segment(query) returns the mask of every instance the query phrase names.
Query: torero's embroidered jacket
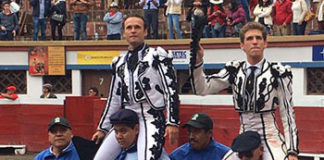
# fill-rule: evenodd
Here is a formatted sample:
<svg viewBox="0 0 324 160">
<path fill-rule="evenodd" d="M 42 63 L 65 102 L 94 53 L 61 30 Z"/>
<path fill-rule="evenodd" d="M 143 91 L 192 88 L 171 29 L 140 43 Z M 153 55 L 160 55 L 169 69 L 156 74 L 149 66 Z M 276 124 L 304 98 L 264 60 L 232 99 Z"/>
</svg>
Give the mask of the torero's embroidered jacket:
<svg viewBox="0 0 324 160">
<path fill-rule="evenodd" d="M 106 107 L 99 124 L 98 129 L 103 131 L 107 131 L 111 128 L 109 120 L 110 115 L 118 110 L 122 106 L 130 106 L 136 103 L 143 103 L 148 104 L 143 106 L 148 106 L 156 110 L 160 110 L 167 109 L 167 115 L 166 124 L 177 125 L 179 124 L 178 111 L 179 113 L 178 98 L 177 83 L 172 62 L 172 53 L 167 51 L 160 47 L 155 48 L 151 48 L 144 44 L 143 48 L 138 53 L 138 62 L 134 71 L 131 72 L 128 65 L 127 60 L 131 53 L 129 51 L 127 54 L 118 57 L 113 60 L 113 74 L 111 82 L 110 91 Z"/>
<path fill-rule="evenodd" d="M 285 141 L 288 153 L 293 152 L 298 153 L 298 149 L 297 147 L 298 143 L 297 130 L 295 122 L 295 118 L 293 109 L 292 94 L 292 74 L 289 66 L 284 66 L 279 63 L 271 63 L 265 60 L 264 59 L 261 69 L 260 74 L 255 77 L 254 84 L 254 93 L 251 99 L 247 95 L 247 91 L 245 91 L 245 87 L 247 76 L 247 65 L 245 61 L 234 61 L 228 62 L 224 68 L 219 73 L 207 76 L 204 74 L 202 64 L 198 64 L 191 74 L 193 74 L 193 80 L 191 80 L 194 93 L 200 95 L 205 95 L 219 92 L 220 91 L 231 86 L 233 93 L 233 98 L 235 110 L 241 113 L 245 113 L 249 112 L 261 114 L 263 113 L 274 112 L 279 105 L 280 114 L 284 128 L 285 136 Z M 250 101 L 250 105 L 246 104 Z"/>
</svg>

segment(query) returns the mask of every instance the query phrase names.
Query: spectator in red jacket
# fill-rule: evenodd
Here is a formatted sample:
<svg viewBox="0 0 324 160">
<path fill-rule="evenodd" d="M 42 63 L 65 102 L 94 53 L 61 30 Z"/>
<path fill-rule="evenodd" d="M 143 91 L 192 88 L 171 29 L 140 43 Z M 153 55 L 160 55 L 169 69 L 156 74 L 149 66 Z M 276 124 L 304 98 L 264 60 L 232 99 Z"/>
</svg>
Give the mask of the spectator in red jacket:
<svg viewBox="0 0 324 160">
<path fill-rule="evenodd" d="M 17 96 L 19 95 L 15 94 L 16 88 L 15 86 L 9 86 L 6 88 L 6 92 L 4 93 L 0 93 L 0 99 L 6 98 L 11 100 L 15 100 L 19 97 Z"/>
<path fill-rule="evenodd" d="M 277 36 L 288 35 L 288 29 L 292 20 L 292 16 L 293 16 L 291 8 L 292 4 L 293 3 L 289 0 L 277 0 L 275 3 L 274 18 L 273 16 L 274 22 L 274 35 Z"/>
<path fill-rule="evenodd" d="M 225 37 L 226 27 L 226 16 L 225 10 L 223 6 L 223 0 L 210 0 L 211 5 L 212 4 L 208 9 L 207 15 L 208 17 L 208 25 L 206 25 L 205 30 L 205 37 L 208 38 L 206 37 L 210 38 L 210 31 L 212 31 L 212 37 L 214 38 L 221 37 Z"/>
</svg>

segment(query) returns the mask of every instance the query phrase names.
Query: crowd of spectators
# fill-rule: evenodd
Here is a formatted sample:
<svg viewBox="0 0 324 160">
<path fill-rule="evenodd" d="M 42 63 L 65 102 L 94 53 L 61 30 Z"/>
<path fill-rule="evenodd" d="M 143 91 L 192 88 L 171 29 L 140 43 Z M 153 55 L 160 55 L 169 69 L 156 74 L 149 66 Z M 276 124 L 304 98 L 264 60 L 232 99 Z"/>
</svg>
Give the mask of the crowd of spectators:
<svg viewBox="0 0 324 160">
<path fill-rule="evenodd" d="M 190 8 L 196 5 L 201 5 L 206 11 L 206 22 L 203 37 L 206 38 L 232 37 L 237 37 L 240 29 L 244 24 L 250 21 L 258 22 L 266 26 L 268 34 L 276 36 L 291 35 L 304 35 L 309 33 L 305 31 L 308 22 L 304 20 L 308 12 L 311 11 L 315 13 L 315 21 L 319 23 L 312 30 L 324 31 L 323 4 L 322 0 L 318 1 L 312 0 L 310 3 L 305 0 L 208 0 L 192 0 L 188 1 L 178 0 L 139 0 L 135 1 L 127 0 L 120 1 L 112 0 L 109 4 L 108 9 L 101 22 L 107 22 L 107 40 L 118 40 L 122 39 L 121 29 L 122 25 L 122 20 L 130 10 L 136 9 L 143 9 L 143 14 L 147 22 L 148 32 L 147 39 L 157 39 L 162 38 L 159 26 L 159 18 L 163 14 L 167 23 L 167 30 L 165 30 L 169 39 L 182 39 L 184 31 L 183 23 L 184 19 L 190 12 Z M 89 17 L 89 12 L 94 9 L 93 1 L 85 0 L 73 0 L 69 3 L 64 0 L 30 0 L 29 4 L 32 8 L 32 17 L 33 27 L 32 40 L 46 40 L 46 34 L 47 22 L 50 21 L 51 33 L 51 40 L 64 40 L 62 31 L 67 21 L 67 9 L 71 12 L 72 16 L 69 22 L 73 23 L 74 30 L 73 39 L 80 40 L 94 39 L 87 36 L 87 24 Z M 0 40 L 14 40 L 18 30 L 18 13 L 12 9 L 12 0 L 2 1 L 2 11 L 0 14 Z M 40 39 L 38 36 L 39 29 L 41 33 Z M 58 37 L 56 37 L 56 29 L 58 33 Z M 98 39 L 98 35 L 95 35 L 95 39 Z"/>
</svg>

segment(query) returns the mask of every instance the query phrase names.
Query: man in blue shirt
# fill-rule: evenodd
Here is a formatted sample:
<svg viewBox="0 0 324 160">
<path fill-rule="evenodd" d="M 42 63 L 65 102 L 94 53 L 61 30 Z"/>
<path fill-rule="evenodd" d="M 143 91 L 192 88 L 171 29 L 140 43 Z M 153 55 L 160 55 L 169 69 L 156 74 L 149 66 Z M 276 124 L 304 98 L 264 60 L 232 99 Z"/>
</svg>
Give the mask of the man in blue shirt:
<svg viewBox="0 0 324 160">
<path fill-rule="evenodd" d="M 107 22 L 107 40 L 120 40 L 121 38 L 122 21 L 123 19 L 122 13 L 118 11 L 118 7 L 117 3 L 113 2 L 112 2 L 110 6 L 111 11 L 105 14 L 103 21 Z"/>
<path fill-rule="evenodd" d="M 144 9 L 144 16 L 145 20 L 147 23 L 147 39 L 151 39 L 151 26 L 153 30 L 153 36 L 154 39 L 158 39 L 158 7 L 160 6 L 159 1 L 160 0 L 140 0 L 139 5 L 140 7 Z"/>
<path fill-rule="evenodd" d="M 230 151 L 230 148 L 224 145 L 217 142 L 213 138 L 213 122 L 207 114 L 203 113 L 197 113 L 192 116 L 192 118 L 183 126 L 188 128 L 189 142 L 179 147 L 170 154 L 171 160 L 212 160 L 210 159 L 217 160 L 222 160 L 226 153 Z"/>
<path fill-rule="evenodd" d="M 61 117 L 57 117 L 50 121 L 48 131 L 49 137 L 49 141 L 51 145 L 49 148 L 43 151 L 37 155 L 34 159 L 35 160 L 64 160 L 68 159 L 73 160 L 80 160 L 80 158 L 76 149 L 73 143 L 72 142 L 72 138 L 73 136 L 71 126 L 70 124 L 65 118 Z"/>
<path fill-rule="evenodd" d="M 111 115 L 110 120 L 111 124 L 114 126 L 115 136 L 121 148 L 121 151 L 116 160 L 138 160 L 137 151 L 137 139 L 139 132 L 139 121 L 137 113 L 132 110 L 128 109 L 122 109 L 118 111 Z M 164 150 L 163 151 L 160 160 L 169 160 L 169 158 Z"/>
</svg>

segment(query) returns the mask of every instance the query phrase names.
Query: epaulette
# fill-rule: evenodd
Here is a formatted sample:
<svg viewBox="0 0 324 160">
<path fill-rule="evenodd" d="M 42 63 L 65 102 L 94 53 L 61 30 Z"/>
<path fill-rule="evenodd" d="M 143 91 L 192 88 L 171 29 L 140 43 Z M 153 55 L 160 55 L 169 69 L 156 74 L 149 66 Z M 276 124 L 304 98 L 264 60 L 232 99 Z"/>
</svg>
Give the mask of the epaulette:
<svg viewBox="0 0 324 160">
<path fill-rule="evenodd" d="M 159 47 L 157 47 L 154 52 L 153 55 L 154 60 L 152 66 L 157 69 L 159 63 L 163 63 L 165 66 L 172 67 L 172 63 L 173 57 L 172 52 L 164 50 L 163 48 Z"/>
<path fill-rule="evenodd" d="M 241 61 L 235 60 L 231 61 L 230 61 L 225 64 L 225 67 L 232 67 L 236 68 L 240 67 L 241 63 Z"/>
<path fill-rule="evenodd" d="M 292 76 L 291 67 L 292 66 L 286 65 L 285 66 L 280 63 L 273 62 L 271 66 L 272 66 L 273 71 L 277 72 L 274 74 L 281 77 Z"/>
<path fill-rule="evenodd" d="M 173 58 L 173 56 L 172 52 L 171 52 L 160 47 L 157 47 L 155 50 L 157 51 L 153 53 L 155 54 L 152 55 L 157 56 L 158 56 L 162 58 L 162 59 L 167 58 Z"/>
<path fill-rule="evenodd" d="M 112 63 L 113 64 L 115 64 L 119 61 L 120 57 L 121 56 L 117 56 L 113 58 Z"/>
</svg>

